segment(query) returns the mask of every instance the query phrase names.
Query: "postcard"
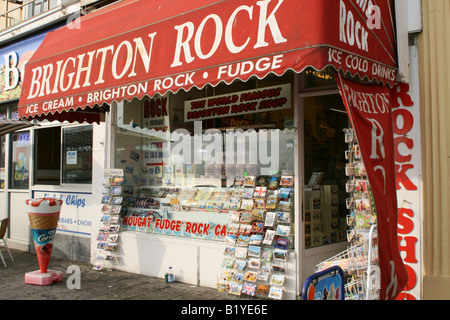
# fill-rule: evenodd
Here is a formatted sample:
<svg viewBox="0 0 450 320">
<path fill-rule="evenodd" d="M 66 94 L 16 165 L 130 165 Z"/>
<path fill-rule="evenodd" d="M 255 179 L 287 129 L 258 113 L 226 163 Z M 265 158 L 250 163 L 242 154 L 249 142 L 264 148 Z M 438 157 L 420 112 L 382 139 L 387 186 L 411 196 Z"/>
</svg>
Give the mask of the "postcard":
<svg viewBox="0 0 450 320">
<path fill-rule="evenodd" d="M 277 213 L 275 212 L 266 212 L 265 226 L 270 227 L 274 226 L 276 215 L 277 217 Z"/>
<path fill-rule="evenodd" d="M 280 186 L 293 186 L 294 184 L 294 177 L 292 176 L 282 176 L 280 180 Z"/>
<path fill-rule="evenodd" d="M 251 271 L 247 271 L 244 276 L 243 281 L 247 281 L 254 282 L 256 281 L 258 277 L 258 273 L 256 272 Z"/>
<path fill-rule="evenodd" d="M 283 275 L 273 274 L 270 280 L 270 283 L 271 285 L 282 286 L 285 280 L 285 276 Z"/>
<path fill-rule="evenodd" d="M 227 281 L 233 281 L 239 283 L 241 283 L 244 277 L 244 273 L 242 272 L 234 272 L 232 278 L 229 280 Z"/>
<path fill-rule="evenodd" d="M 252 200 L 254 201 L 254 207 L 257 209 L 265 209 L 266 205 L 266 200 L 264 199 L 256 199 Z"/>
<path fill-rule="evenodd" d="M 245 235 L 249 235 L 252 231 L 252 225 L 248 224 L 240 224 L 239 231 L 239 233 Z"/>
<path fill-rule="evenodd" d="M 280 249 L 282 249 L 287 250 L 289 246 L 290 241 L 288 239 L 282 238 L 277 238 L 275 241 L 274 247 Z"/>
<path fill-rule="evenodd" d="M 237 239 L 236 244 L 236 246 L 248 246 L 249 241 L 250 237 L 246 236 L 244 236 L 240 235 Z"/>
<path fill-rule="evenodd" d="M 290 233 L 290 226 L 288 225 L 278 225 L 276 230 L 275 234 L 282 236 L 288 236 Z"/>
<path fill-rule="evenodd" d="M 286 272 L 286 264 L 283 263 L 278 261 L 274 261 L 272 264 L 272 268 L 274 272 L 284 272 L 282 273 Z"/>
<path fill-rule="evenodd" d="M 234 257 L 235 253 L 235 248 L 233 247 L 226 247 L 224 251 L 224 256 L 229 257 Z"/>
<path fill-rule="evenodd" d="M 265 215 L 265 211 L 263 210 L 253 210 L 252 212 L 252 216 L 254 220 L 263 221 L 264 221 Z"/>
<path fill-rule="evenodd" d="M 261 255 L 261 259 L 262 263 L 270 263 L 271 259 L 272 261 L 273 251 L 271 249 L 267 248 L 264 248 Z"/>
<path fill-rule="evenodd" d="M 260 257 L 261 253 L 261 247 L 252 245 L 249 245 L 248 250 L 248 256 L 255 257 Z"/>
<path fill-rule="evenodd" d="M 275 231 L 273 230 L 267 230 L 265 236 L 264 241 L 263 239 L 263 244 L 270 245 L 272 244 L 275 234 Z"/>
<path fill-rule="evenodd" d="M 255 186 L 256 177 L 254 176 L 245 176 L 244 179 L 244 181 L 243 185 L 246 186 Z"/>
<path fill-rule="evenodd" d="M 108 251 L 115 251 L 117 248 L 117 243 L 114 243 L 108 242 L 105 247 L 105 250 Z"/>
<path fill-rule="evenodd" d="M 258 186 L 260 187 L 255 187 L 253 196 L 259 198 L 264 198 L 266 196 L 267 192 L 267 187 Z"/>
<path fill-rule="evenodd" d="M 278 177 L 271 177 L 269 184 L 269 189 L 277 189 L 279 184 L 280 178 Z"/>
<path fill-rule="evenodd" d="M 269 290 L 268 298 L 276 299 L 277 300 L 281 300 L 283 296 L 283 290 L 282 288 L 274 287 L 270 287 L 270 292 Z"/>
<path fill-rule="evenodd" d="M 270 290 L 270 286 L 269 285 L 265 285 L 261 284 L 257 286 L 256 294 L 261 295 L 267 296 L 268 295 Z"/>
<path fill-rule="evenodd" d="M 244 270 L 247 264 L 247 261 L 243 260 L 235 260 L 233 267 L 233 269 L 240 270 Z"/>
<path fill-rule="evenodd" d="M 235 264 L 235 260 L 233 260 L 235 259 L 225 258 L 222 263 L 222 268 L 225 268 L 229 269 L 233 268 L 234 264 Z"/>
<path fill-rule="evenodd" d="M 290 212 L 284 212 L 280 211 L 278 212 L 277 213 L 277 222 L 282 223 L 290 223 L 291 221 L 290 216 L 291 218 L 291 216 Z"/>
<path fill-rule="evenodd" d="M 108 237 L 108 233 L 104 232 L 99 232 L 98 236 L 97 237 L 97 241 L 106 241 L 107 237 Z"/>
<path fill-rule="evenodd" d="M 248 259 L 248 267 L 251 269 L 255 269 L 259 270 L 261 266 L 261 259 L 253 257 Z"/>
<path fill-rule="evenodd" d="M 262 222 L 256 221 L 252 223 L 252 227 L 251 231 L 255 233 L 262 233 L 264 230 L 264 223 Z"/>
<path fill-rule="evenodd" d="M 261 244 L 263 237 L 263 235 L 261 234 L 252 234 L 250 237 L 249 244 L 252 245 L 257 245 Z"/>
<path fill-rule="evenodd" d="M 235 258 L 240 258 L 244 259 L 248 257 L 247 256 L 248 249 L 244 247 L 239 247 L 235 249 Z"/>
<path fill-rule="evenodd" d="M 229 293 L 235 295 L 240 296 L 242 291 L 242 284 L 236 283 L 233 283 L 229 284 Z"/>
<path fill-rule="evenodd" d="M 287 261 L 288 257 L 288 251 L 283 249 L 275 249 L 273 252 L 273 259 L 276 260 L 283 261 Z"/>
<path fill-rule="evenodd" d="M 241 213 L 239 222 L 242 223 L 251 223 L 251 222 L 253 219 L 252 214 L 250 212 L 246 211 L 242 212 Z"/>
<path fill-rule="evenodd" d="M 250 296 L 254 296 L 256 292 L 256 290 L 257 286 L 258 285 L 246 282 L 243 284 L 242 293 Z"/>
<path fill-rule="evenodd" d="M 253 188 L 244 188 L 242 193 L 242 197 L 245 198 L 249 199 L 253 198 L 254 190 Z"/>
<path fill-rule="evenodd" d="M 241 209 L 244 210 L 252 210 L 254 207 L 254 203 L 253 199 L 243 199 L 241 205 Z"/>
</svg>

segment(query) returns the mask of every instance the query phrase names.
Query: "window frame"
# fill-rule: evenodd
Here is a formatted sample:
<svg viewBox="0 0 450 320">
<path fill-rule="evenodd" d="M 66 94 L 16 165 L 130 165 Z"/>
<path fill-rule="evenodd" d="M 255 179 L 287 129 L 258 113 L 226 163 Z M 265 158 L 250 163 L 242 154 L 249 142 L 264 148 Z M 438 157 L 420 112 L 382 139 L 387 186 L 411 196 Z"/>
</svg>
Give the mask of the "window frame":
<svg viewBox="0 0 450 320">
<path fill-rule="evenodd" d="M 79 125 L 61 126 L 61 155 L 60 176 L 60 186 L 63 187 L 79 187 L 79 188 L 92 186 L 93 178 L 94 178 L 93 169 L 93 144 L 94 128 L 92 124 L 77 124 Z M 91 140 L 92 144 L 91 147 L 91 182 L 89 183 L 71 183 L 63 182 L 63 175 L 62 173 L 64 168 L 63 167 L 64 153 L 63 155 L 64 149 L 64 129 L 71 128 L 76 128 L 79 127 L 91 127 L 92 131 L 92 135 Z"/>
<path fill-rule="evenodd" d="M 73 183 L 63 182 L 63 161 L 64 157 L 63 153 L 64 151 L 63 147 L 64 137 L 64 129 L 68 128 L 85 127 L 91 126 L 92 130 L 92 146 L 93 144 L 93 140 L 94 128 L 92 124 L 85 123 L 79 124 L 69 124 L 49 122 L 40 122 L 40 128 L 34 129 L 33 149 L 32 153 L 33 157 L 33 161 L 36 162 L 38 152 L 36 143 L 37 135 L 38 130 L 41 130 L 47 128 L 56 127 L 60 127 L 60 157 L 59 180 L 59 184 L 48 184 L 36 183 L 36 163 L 33 163 L 33 174 L 31 186 L 33 189 L 40 188 L 75 188 L 79 189 L 86 188 L 90 188 L 92 185 L 93 176 L 94 176 L 93 168 L 91 168 L 91 183 Z M 91 150 L 92 161 L 93 163 L 93 150 Z"/>
</svg>

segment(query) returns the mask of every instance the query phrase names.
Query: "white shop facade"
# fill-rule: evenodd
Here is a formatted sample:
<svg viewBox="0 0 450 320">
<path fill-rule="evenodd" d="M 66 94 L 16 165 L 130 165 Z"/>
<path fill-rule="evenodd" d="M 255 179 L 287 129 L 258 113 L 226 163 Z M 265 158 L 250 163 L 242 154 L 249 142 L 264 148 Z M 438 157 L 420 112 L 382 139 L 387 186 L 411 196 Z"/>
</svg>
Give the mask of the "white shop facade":
<svg viewBox="0 0 450 320">
<path fill-rule="evenodd" d="M 92 192 L 87 200 L 80 195 L 69 199 L 77 207 L 89 204 L 90 261 L 97 269 L 110 268 L 161 277 L 172 267 L 177 281 L 215 288 L 223 280 L 224 268 L 267 274 L 254 283 L 268 286 L 272 275 L 282 275 L 282 298 L 293 299 L 300 295 L 304 280 L 313 273 L 318 263 L 348 247 L 346 152 L 348 146 L 343 133 L 351 124 L 337 85 L 337 71 L 350 77 L 374 81 L 379 87 L 394 86 L 396 77 L 395 43 L 389 1 L 381 9 L 382 29 L 370 29 L 366 10 L 349 1 L 317 1 L 312 5 L 306 1 L 247 1 L 179 2 L 175 5 L 140 1 L 123 1 L 81 18 L 79 30 L 62 28 L 49 34 L 26 68 L 27 72 L 19 105 L 19 117 L 27 119 L 89 123 L 92 130 Z M 80 165 L 80 150 L 66 150 L 63 163 L 74 166 Z M 61 230 L 75 219 L 68 213 L 61 221 Z M 53 196 L 36 190 L 33 196 Z M 61 192 L 55 192 L 56 197 L 67 197 Z M 105 18 L 115 24 L 104 24 Z"/>
</svg>

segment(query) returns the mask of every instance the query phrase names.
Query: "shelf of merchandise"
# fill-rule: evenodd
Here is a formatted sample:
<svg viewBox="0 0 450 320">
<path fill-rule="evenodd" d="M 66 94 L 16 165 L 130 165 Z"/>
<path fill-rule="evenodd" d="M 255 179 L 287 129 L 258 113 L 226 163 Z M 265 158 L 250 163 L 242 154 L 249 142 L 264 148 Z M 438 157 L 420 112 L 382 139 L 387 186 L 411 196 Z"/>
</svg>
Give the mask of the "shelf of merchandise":
<svg viewBox="0 0 450 320">
<path fill-rule="evenodd" d="M 121 230 L 120 213 L 122 209 L 122 184 L 124 180 L 122 170 L 105 170 L 102 195 L 102 209 L 101 225 L 98 231 L 96 251 L 97 249 L 97 254 L 93 268 L 95 270 L 112 270 L 114 264 L 116 260 L 116 252 L 118 244 L 119 233 Z"/>
</svg>

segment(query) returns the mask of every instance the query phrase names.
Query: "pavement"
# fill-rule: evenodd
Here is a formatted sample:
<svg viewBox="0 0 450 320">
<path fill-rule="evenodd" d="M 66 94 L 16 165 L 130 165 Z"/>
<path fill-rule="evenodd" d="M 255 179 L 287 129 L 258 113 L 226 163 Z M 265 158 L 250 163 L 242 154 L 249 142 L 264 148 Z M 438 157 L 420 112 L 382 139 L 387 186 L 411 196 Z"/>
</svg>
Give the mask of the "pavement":
<svg viewBox="0 0 450 320">
<path fill-rule="evenodd" d="M 77 261 L 71 261 L 54 257 L 50 259 L 49 269 L 62 272 L 63 278 L 62 282 L 54 282 L 50 285 L 45 286 L 25 284 L 25 274 L 39 269 L 36 254 L 17 250 L 11 250 L 14 260 L 13 264 L 6 250 L 2 248 L 3 255 L 7 264 L 6 269 L 0 260 L 0 300 L 237 300 L 235 296 L 218 292 L 217 289 L 196 286 L 178 282 L 166 283 L 164 279 L 157 278 L 115 270 L 109 271 L 105 270 L 99 271 L 93 270 L 90 264 Z M 78 283 L 74 278 L 75 272 L 66 272 L 71 265 L 79 266 L 80 270 L 80 275 Z"/>
</svg>

